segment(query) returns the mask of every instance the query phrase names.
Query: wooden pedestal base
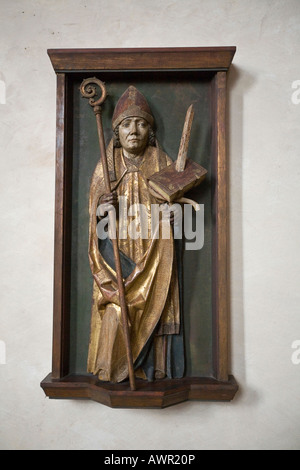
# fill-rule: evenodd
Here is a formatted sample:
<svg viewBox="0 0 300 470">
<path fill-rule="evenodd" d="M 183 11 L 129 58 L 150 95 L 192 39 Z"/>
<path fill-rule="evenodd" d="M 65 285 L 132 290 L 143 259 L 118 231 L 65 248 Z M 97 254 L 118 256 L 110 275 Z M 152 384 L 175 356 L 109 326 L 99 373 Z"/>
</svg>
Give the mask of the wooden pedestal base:
<svg viewBox="0 0 300 470">
<path fill-rule="evenodd" d="M 130 391 L 129 382 L 125 382 L 120 384 L 113 384 L 99 381 L 96 377 L 82 375 L 70 375 L 58 380 L 52 378 L 51 373 L 41 382 L 41 386 L 48 398 L 57 398 L 66 399 L 71 398 L 86 399 L 90 399 L 113 408 L 163 408 L 189 400 L 200 400 L 229 401 L 233 399 L 238 389 L 238 386 L 233 376 L 229 376 L 229 380 L 225 382 L 210 378 L 196 378 L 170 379 L 159 380 L 152 383 L 141 380 L 137 380 L 137 391 Z"/>
</svg>

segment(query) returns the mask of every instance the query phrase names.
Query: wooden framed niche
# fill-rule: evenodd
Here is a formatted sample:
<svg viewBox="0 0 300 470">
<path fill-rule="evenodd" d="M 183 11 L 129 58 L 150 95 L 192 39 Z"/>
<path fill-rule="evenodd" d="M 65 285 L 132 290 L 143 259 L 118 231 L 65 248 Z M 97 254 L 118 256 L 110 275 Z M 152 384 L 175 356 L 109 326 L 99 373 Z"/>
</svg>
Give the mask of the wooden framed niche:
<svg viewBox="0 0 300 470">
<path fill-rule="evenodd" d="M 229 369 L 229 331 L 227 249 L 228 206 L 227 201 L 226 114 L 227 73 L 235 53 L 235 47 L 115 49 L 55 49 L 48 52 L 57 80 L 55 232 L 52 372 L 40 383 L 47 397 L 54 398 L 84 398 L 93 400 L 111 407 L 137 407 L 162 408 L 188 400 L 232 400 L 239 388 Z M 185 114 L 189 105 L 193 102 L 195 111 L 188 156 L 208 170 L 205 181 L 186 196 L 204 205 L 204 244 L 200 250 L 183 252 L 182 294 L 185 347 L 185 376 L 181 379 L 165 379 L 152 382 L 137 380 L 137 390 L 131 391 L 128 381 L 117 384 L 102 382 L 86 371 L 91 316 L 92 280 L 88 258 L 88 201 L 90 180 L 100 154 L 95 117 L 87 101 L 81 98 L 79 87 L 83 78 L 96 77 L 106 84 L 108 96 L 103 106 L 103 125 L 106 142 L 111 138 L 111 116 L 117 100 L 129 85 L 134 85 L 146 96 L 156 120 L 158 140 L 164 151 L 174 160 L 177 156 Z"/>
</svg>

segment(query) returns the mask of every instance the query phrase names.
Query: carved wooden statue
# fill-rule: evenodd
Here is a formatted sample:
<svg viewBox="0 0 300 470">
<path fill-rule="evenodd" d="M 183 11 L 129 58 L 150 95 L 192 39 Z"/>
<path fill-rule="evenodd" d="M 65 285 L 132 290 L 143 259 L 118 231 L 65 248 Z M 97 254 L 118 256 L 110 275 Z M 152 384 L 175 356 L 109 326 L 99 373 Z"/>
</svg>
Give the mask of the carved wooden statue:
<svg viewBox="0 0 300 470">
<path fill-rule="evenodd" d="M 188 400 L 232 400 L 239 388 L 229 368 L 228 247 L 228 168 L 226 150 L 226 104 L 228 73 L 236 48 L 232 47 L 201 48 L 61 49 L 48 51 L 57 79 L 57 121 L 54 294 L 52 371 L 40 384 L 50 398 L 88 398 L 112 407 L 142 407 L 161 408 Z M 91 161 L 81 160 L 95 149 L 95 143 L 85 141 L 94 131 L 89 128 L 90 120 L 79 102 L 78 86 L 83 97 L 88 98 L 95 115 L 100 147 L 100 160 L 93 172 L 90 168 Z M 117 94 L 111 124 L 114 131 L 111 142 L 105 141 L 102 123 L 101 105 L 109 112 L 111 96 L 106 97 L 105 85 L 97 78 L 84 78 L 93 73 L 107 81 L 115 80 L 109 89 Z M 206 172 L 197 161 L 207 162 L 208 180 L 201 190 L 192 192 L 199 203 L 186 199 L 186 193 L 201 181 Z M 154 132 L 159 116 L 152 113 L 159 104 L 165 108 L 158 109 L 165 126 L 158 129 L 159 140 L 168 151 L 168 156 L 159 146 Z M 180 140 L 178 118 L 184 107 L 187 111 L 177 158 L 173 153 L 175 142 Z M 183 217 L 179 225 L 175 213 L 173 224 L 161 209 L 178 206 Z M 81 244 L 87 235 L 88 218 L 89 222 L 89 259 L 91 272 L 86 272 L 88 258 L 86 249 L 82 259 Z M 91 316 L 89 347 L 86 343 L 86 327 L 90 319 L 90 296 L 93 300 Z M 130 83 L 120 89 L 126 79 L 132 79 L 140 90 L 150 94 L 148 100 Z M 194 107 L 196 120 L 191 137 L 190 159 L 187 152 Z M 86 186 L 90 174 L 89 217 Z M 105 111 L 105 128 L 110 127 L 109 116 Z M 158 216 L 151 211 L 157 204 L 159 208 Z M 93 293 L 89 292 L 93 278 Z"/>
<path fill-rule="evenodd" d="M 125 213 L 133 215 L 132 208 L 146 208 L 147 215 L 151 213 L 151 206 L 160 202 L 149 190 L 148 177 L 174 163 L 160 148 L 154 134 L 154 118 L 145 97 L 134 87 L 130 86 L 121 97 L 116 105 L 112 119 L 114 135 L 106 150 L 106 154 L 111 190 L 107 193 L 102 158 L 97 165 L 91 181 L 89 209 L 90 213 L 90 225 L 89 258 L 94 281 L 91 327 L 88 361 L 88 371 L 96 375 L 103 381 L 120 382 L 128 378 L 128 357 L 121 312 L 120 298 L 112 245 L 109 239 L 100 240 L 97 231 L 97 225 L 101 219 L 97 215 L 98 204 L 108 204 L 108 209 L 117 208 L 117 221 L 118 245 L 125 293 L 131 354 L 135 377 L 151 381 L 157 378 L 171 377 L 182 377 L 184 373 L 184 356 L 183 333 L 180 306 L 179 289 L 172 223 L 168 225 L 169 236 L 161 237 L 161 225 L 169 222 L 162 217 L 154 237 L 150 216 L 147 221 L 148 236 L 120 236 L 121 223 L 119 201 L 126 202 Z"/>
</svg>

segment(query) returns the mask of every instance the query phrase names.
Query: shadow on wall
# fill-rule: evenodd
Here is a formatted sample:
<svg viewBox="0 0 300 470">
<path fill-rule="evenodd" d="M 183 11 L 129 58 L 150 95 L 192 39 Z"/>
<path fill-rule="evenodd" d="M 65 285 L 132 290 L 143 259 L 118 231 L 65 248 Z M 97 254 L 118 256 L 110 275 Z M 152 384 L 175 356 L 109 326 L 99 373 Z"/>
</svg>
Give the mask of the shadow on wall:
<svg viewBox="0 0 300 470">
<path fill-rule="evenodd" d="M 228 184 L 229 210 L 229 248 L 228 273 L 230 281 L 229 300 L 229 311 L 232 315 L 229 319 L 229 330 L 231 334 L 231 342 L 229 346 L 229 357 L 231 362 L 229 366 L 239 384 L 239 390 L 234 401 L 237 402 L 246 397 L 248 402 L 257 402 L 257 392 L 247 389 L 247 365 L 245 361 L 244 285 L 243 240 L 243 144 L 244 122 L 244 96 L 254 84 L 255 78 L 246 70 L 231 64 L 228 75 L 228 88 L 229 94 L 227 104 L 227 116 L 228 130 L 227 147 L 229 178 Z"/>
</svg>

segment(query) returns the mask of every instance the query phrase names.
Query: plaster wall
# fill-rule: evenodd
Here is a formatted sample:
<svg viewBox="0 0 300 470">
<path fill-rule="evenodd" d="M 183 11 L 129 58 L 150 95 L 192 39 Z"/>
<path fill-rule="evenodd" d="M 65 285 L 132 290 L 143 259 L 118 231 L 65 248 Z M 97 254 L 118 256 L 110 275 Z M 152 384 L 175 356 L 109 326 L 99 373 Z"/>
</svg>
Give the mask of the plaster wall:
<svg viewBox="0 0 300 470">
<path fill-rule="evenodd" d="M 300 449 L 300 352 L 300 290 L 299 249 L 300 215 L 299 211 L 300 191 L 299 179 L 300 119 L 300 2 L 296 0 L 150 0 L 51 0 L 0 0 L 0 171 L 1 175 L 0 196 L 1 231 L 0 240 L 0 449 Z M 55 148 L 55 75 L 46 52 L 49 48 L 221 46 L 238 46 L 229 77 L 228 137 L 229 141 L 230 186 L 231 368 L 240 385 L 240 392 L 232 403 L 187 402 L 164 410 L 116 410 L 88 401 L 58 401 L 45 398 L 39 383 L 51 369 Z"/>
</svg>

